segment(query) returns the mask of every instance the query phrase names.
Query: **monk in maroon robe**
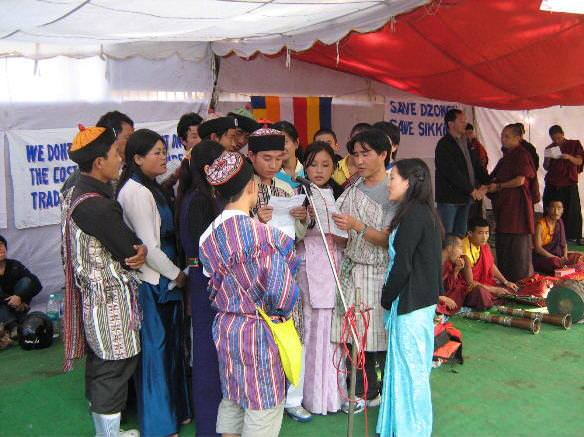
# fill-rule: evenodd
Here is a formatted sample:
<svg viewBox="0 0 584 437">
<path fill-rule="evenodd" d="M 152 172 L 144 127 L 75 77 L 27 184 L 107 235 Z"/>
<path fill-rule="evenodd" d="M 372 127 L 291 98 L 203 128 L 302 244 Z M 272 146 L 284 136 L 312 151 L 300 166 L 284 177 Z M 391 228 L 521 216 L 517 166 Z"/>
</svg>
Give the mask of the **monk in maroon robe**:
<svg viewBox="0 0 584 437">
<path fill-rule="evenodd" d="M 486 289 L 479 287 L 469 287 L 469 285 L 460 273 L 464 269 L 465 263 L 462 253 L 462 246 L 460 237 L 453 235 L 447 235 L 444 241 L 442 253 L 443 267 L 443 276 L 444 294 L 439 297 L 439 304 L 436 311 L 443 314 L 450 315 L 455 314 L 462 306 L 470 307 L 479 311 L 485 310 L 493 306 L 493 301 L 491 295 Z"/>
<path fill-rule="evenodd" d="M 464 277 L 471 289 L 480 289 L 490 294 L 493 299 L 516 292 L 518 289 L 517 285 L 507 280 L 498 268 L 488 242 L 490 235 L 490 226 L 487 220 L 480 217 L 475 217 L 469 221 L 467 236 L 462 241 L 463 257 L 465 261 Z"/>
<path fill-rule="evenodd" d="M 544 167 L 547 171 L 545 178 L 545 186 L 543 199 L 545 209 L 551 199 L 561 200 L 565 209 L 564 216 L 564 222 L 566 226 L 566 235 L 568 239 L 576 240 L 582 245 L 582 222 L 581 207 L 578 189 L 578 176 L 584 169 L 584 150 L 579 140 L 566 140 L 561 126 L 555 125 L 548 130 L 553 143 L 546 147 L 545 152 Z"/>
<path fill-rule="evenodd" d="M 504 128 L 501 135 L 503 146 L 503 156 L 497 164 L 491 176 L 493 181 L 489 186 L 488 192 L 493 202 L 496 222 L 496 249 L 499 268 L 504 277 L 513 282 L 529 276 L 533 273 L 532 260 L 532 238 L 535 229 L 534 222 L 534 209 L 533 204 L 539 201 L 539 188 L 533 162 L 529 154 L 521 145 L 521 130 L 517 125 L 511 124 Z"/>
<path fill-rule="evenodd" d="M 561 217 L 564 211 L 562 201 L 551 199 L 547 205 L 546 214 L 537 222 L 534 243 L 533 264 L 534 270 L 547 275 L 554 275 L 555 270 L 560 268 L 573 266 L 584 261 L 584 254 L 577 252 L 568 252 L 564 225 Z"/>
</svg>

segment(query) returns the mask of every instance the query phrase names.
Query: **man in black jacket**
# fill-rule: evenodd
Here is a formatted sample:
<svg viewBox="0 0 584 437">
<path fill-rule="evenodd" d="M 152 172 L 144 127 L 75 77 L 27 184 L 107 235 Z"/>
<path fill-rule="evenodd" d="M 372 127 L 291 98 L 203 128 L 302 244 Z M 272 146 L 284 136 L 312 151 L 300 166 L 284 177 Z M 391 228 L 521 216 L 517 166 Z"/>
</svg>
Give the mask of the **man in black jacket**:
<svg viewBox="0 0 584 437">
<path fill-rule="evenodd" d="M 465 131 L 467 122 L 465 114 L 459 109 L 450 109 L 445 116 L 445 123 L 448 128 L 448 133 L 439 140 L 435 152 L 435 180 L 437 209 L 443 223 L 446 233 L 462 236 L 466 235 L 468 217 L 471 204 L 473 200 L 480 200 L 486 193 L 486 185 L 489 180 L 488 174 L 481 166 L 478 158 L 474 152 L 469 150 L 465 135 Z"/>
<path fill-rule="evenodd" d="M 38 294 L 42 287 L 38 278 L 33 274 L 19 261 L 7 258 L 7 243 L 4 237 L 0 235 L 0 324 L 4 324 L 7 331 L 14 331 L 18 323 L 22 322 L 28 312 L 32 298 Z"/>
</svg>

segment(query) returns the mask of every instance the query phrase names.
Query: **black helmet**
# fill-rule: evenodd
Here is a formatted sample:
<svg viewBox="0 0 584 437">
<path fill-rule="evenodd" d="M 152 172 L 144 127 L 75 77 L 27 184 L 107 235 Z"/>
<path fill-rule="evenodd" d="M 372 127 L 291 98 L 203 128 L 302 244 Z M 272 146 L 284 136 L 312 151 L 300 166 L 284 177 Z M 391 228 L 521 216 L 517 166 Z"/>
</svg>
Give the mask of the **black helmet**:
<svg viewBox="0 0 584 437">
<path fill-rule="evenodd" d="M 18 329 L 19 343 L 22 349 L 26 350 L 43 349 L 48 347 L 52 344 L 53 338 L 53 326 L 52 322 L 44 312 L 30 312 Z"/>
</svg>

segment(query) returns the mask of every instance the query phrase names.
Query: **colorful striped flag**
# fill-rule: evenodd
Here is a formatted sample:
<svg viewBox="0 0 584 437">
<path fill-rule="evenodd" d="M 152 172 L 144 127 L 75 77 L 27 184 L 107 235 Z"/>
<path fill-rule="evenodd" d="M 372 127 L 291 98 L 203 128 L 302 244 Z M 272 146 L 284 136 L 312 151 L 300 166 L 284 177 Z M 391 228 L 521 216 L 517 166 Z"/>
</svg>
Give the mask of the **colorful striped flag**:
<svg viewBox="0 0 584 437">
<path fill-rule="evenodd" d="M 252 113 L 256 119 L 266 119 L 274 122 L 282 120 L 286 120 L 292 122 L 295 126 L 299 135 L 299 142 L 301 147 L 305 147 L 313 141 L 314 134 L 320 129 L 331 129 L 332 125 L 332 97 L 289 97 L 267 96 L 251 96 Z"/>
</svg>

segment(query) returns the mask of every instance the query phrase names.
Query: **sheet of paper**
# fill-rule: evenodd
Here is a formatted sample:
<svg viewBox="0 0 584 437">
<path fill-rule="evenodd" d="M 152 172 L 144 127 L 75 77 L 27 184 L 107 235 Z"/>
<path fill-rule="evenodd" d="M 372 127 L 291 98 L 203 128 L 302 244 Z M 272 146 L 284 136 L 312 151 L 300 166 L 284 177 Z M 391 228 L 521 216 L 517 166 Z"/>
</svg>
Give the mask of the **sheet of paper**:
<svg viewBox="0 0 584 437">
<path fill-rule="evenodd" d="M 559 146 L 555 146 L 550 148 L 546 148 L 544 152 L 544 157 L 554 159 L 560 159 L 560 158 L 562 154 L 561 150 Z"/>
<path fill-rule="evenodd" d="M 320 220 L 324 233 L 332 234 L 344 238 L 348 238 L 348 233 L 338 228 L 335 223 L 332 217 L 332 213 L 339 213 L 333 194 L 332 189 L 321 189 L 319 190 L 313 189 L 313 196 L 312 198 L 315 210 Z"/>
<path fill-rule="evenodd" d="M 306 196 L 304 194 L 300 195 L 295 195 L 291 197 L 285 197 L 271 196 L 268 205 L 273 207 L 272 218 L 268 223 L 270 225 L 280 230 L 293 239 L 295 238 L 295 219 L 290 214 L 290 210 L 303 204 Z"/>
</svg>

